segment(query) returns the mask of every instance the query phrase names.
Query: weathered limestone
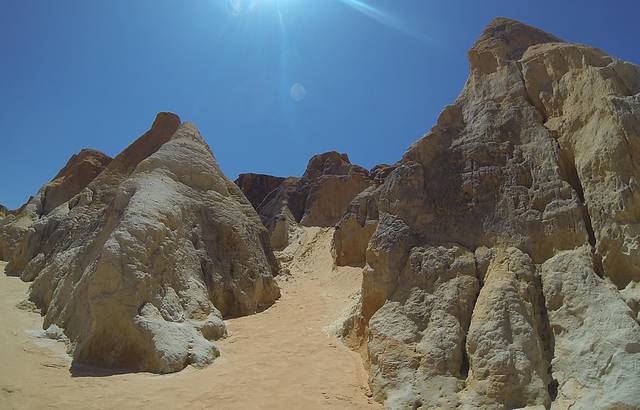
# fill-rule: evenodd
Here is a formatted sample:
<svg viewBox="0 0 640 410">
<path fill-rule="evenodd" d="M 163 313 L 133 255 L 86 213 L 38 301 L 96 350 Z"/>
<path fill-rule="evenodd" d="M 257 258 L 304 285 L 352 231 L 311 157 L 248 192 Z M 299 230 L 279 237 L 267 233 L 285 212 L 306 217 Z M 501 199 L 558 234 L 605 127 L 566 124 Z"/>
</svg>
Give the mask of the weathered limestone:
<svg viewBox="0 0 640 410">
<path fill-rule="evenodd" d="M 379 216 L 378 203 L 381 191 L 381 185 L 392 171 L 396 169 L 396 166 L 381 164 L 371 169 L 369 176 L 374 183 L 355 197 L 337 224 L 332 245 L 332 252 L 335 264 L 339 266 L 349 265 L 354 266 L 362 266 L 365 262 L 368 243 L 377 227 Z"/>
<path fill-rule="evenodd" d="M 160 114 L 151 130 L 112 161 L 94 152 L 83 151 L 21 209 L 11 214 L 0 208 L 0 258 L 12 259 L 6 270 L 32 282 L 31 299 L 45 312 L 45 328 L 64 328 L 76 360 L 99 365 L 165 373 L 212 362 L 219 353 L 212 342 L 227 333 L 221 318 L 252 313 L 270 305 L 280 295 L 273 278 L 279 269 L 270 248 L 285 249 L 299 226 L 335 226 L 332 251 L 336 265 L 363 265 L 362 293 L 338 333 L 360 343 L 370 365 L 370 382 L 375 399 L 391 409 L 578 409 L 639 409 L 640 401 L 640 68 L 587 46 L 566 43 L 552 35 L 512 20 L 497 18 L 485 30 L 469 52 L 470 75 L 459 97 L 442 111 L 434 127 L 393 165 L 380 165 L 369 171 L 350 163 L 348 156 L 333 151 L 313 157 L 302 177 L 281 178 L 254 174 L 241 175 L 234 186 L 220 171 L 211 152 L 194 127 L 169 114 Z"/>
</svg>

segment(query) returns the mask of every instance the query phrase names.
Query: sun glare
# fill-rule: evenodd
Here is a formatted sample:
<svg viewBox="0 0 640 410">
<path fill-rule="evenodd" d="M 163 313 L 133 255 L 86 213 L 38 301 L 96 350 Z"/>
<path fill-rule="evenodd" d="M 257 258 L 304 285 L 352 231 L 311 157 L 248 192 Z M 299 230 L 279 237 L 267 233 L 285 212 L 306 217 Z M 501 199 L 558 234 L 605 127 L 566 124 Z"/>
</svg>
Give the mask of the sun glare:
<svg viewBox="0 0 640 410">
<path fill-rule="evenodd" d="M 290 59 L 294 46 L 289 39 L 289 19 L 286 6 L 304 0 L 217 0 L 221 1 L 227 14 L 235 18 L 242 18 L 257 14 L 261 11 L 274 11 L 280 31 L 280 57 L 281 85 L 283 90 L 287 90 L 288 97 L 296 103 L 301 103 L 307 96 L 308 91 L 303 83 L 293 78 L 295 71 L 294 65 Z M 372 5 L 369 0 L 306 0 L 311 1 L 333 2 L 335 4 L 341 4 L 386 27 L 419 40 L 425 40 L 423 36 L 413 30 L 400 19 L 380 8 Z M 253 25 L 253 21 L 249 26 Z"/>
<path fill-rule="evenodd" d="M 290 3 L 297 0 L 222 0 L 224 7 L 225 11 L 230 15 L 235 17 L 250 13 L 254 11 L 259 7 L 263 5 L 270 5 L 278 7 L 285 3 Z"/>
<path fill-rule="evenodd" d="M 334 2 L 338 2 L 387 27 L 403 34 L 424 42 L 430 42 L 429 38 L 425 38 L 424 34 L 414 29 L 397 17 L 377 6 L 373 6 L 370 1 L 360 0 L 333 0 Z M 230 15 L 234 17 L 238 17 L 252 13 L 262 6 L 268 6 L 275 7 L 282 25 L 282 16 L 281 7 L 287 4 L 300 1 L 302 0 L 220 0 L 224 6 L 225 11 Z M 328 2 L 332 0 L 313 0 Z"/>
</svg>

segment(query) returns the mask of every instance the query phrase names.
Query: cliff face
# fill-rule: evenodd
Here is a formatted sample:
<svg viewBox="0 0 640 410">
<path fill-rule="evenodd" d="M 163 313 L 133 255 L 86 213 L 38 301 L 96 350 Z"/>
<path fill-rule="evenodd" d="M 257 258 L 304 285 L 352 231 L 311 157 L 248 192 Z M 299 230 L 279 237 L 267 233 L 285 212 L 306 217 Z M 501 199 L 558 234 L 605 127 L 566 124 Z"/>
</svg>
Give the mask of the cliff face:
<svg viewBox="0 0 640 410">
<path fill-rule="evenodd" d="M 470 76 L 457 101 L 444 109 L 432 130 L 410 148 L 382 183 L 357 197 L 343 221 L 361 229 L 378 224 L 367 245 L 361 304 L 352 329 L 367 345 L 374 395 L 391 408 L 443 408 L 466 407 L 509 408 L 539 405 L 556 408 L 635 408 L 640 406 L 640 367 L 637 283 L 640 279 L 640 170 L 640 69 L 589 47 L 566 43 L 551 35 L 512 20 L 495 19 L 469 52 Z"/>
<path fill-rule="evenodd" d="M 212 341 L 227 334 L 221 317 L 251 314 L 272 304 L 280 295 L 273 278 L 279 268 L 268 244 L 268 233 L 240 189 L 222 174 L 211 152 L 195 127 L 189 123 L 183 124 L 174 114 L 160 113 L 151 129 L 110 162 L 104 170 L 72 198 L 56 195 L 59 200 L 67 199 L 64 211 L 43 216 L 33 225 L 6 269 L 20 274 L 23 280 L 33 281 L 29 296 L 44 313 L 44 328 L 54 324 L 62 328 L 71 342 L 74 360 L 109 367 L 165 373 L 180 370 L 189 364 L 205 365 L 219 355 Z"/>
<path fill-rule="evenodd" d="M 367 170 L 351 163 L 347 155 L 334 152 L 328 152 L 311 157 L 304 174 L 300 177 L 290 177 L 283 180 L 273 189 L 264 196 L 265 187 L 277 177 L 263 176 L 256 177 L 252 174 L 243 174 L 236 181 L 248 198 L 262 198 L 256 208 L 267 228 L 272 232 L 271 243 L 274 249 L 282 249 L 288 244 L 289 238 L 297 225 L 326 227 L 333 226 L 339 221 L 356 195 L 368 187 L 372 182 Z"/>
</svg>

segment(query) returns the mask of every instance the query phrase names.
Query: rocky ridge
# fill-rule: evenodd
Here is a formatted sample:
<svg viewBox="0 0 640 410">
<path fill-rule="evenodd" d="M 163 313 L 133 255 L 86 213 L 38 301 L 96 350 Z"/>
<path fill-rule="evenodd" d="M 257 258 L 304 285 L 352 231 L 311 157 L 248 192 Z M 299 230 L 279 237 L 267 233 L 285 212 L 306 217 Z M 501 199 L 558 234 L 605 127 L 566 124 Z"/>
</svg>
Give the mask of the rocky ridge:
<svg viewBox="0 0 640 410">
<path fill-rule="evenodd" d="M 16 257 L 15 252 L 19 251 L 20 243 L 39 219 L 53 213 L 66 213 L 66 203 L 88 185 L 110 163 L 111 158 L 100 152 L 89 149 L 84 149 L 72 156 L 65 165 L 51 181 L 46 184 L 20 208 L 14 211 L 9 211 L 4 208 L 0 212 L 4 216 L 0 221 L 0 260 L 10 260 Z"/>
<path fill-rule="evenodd" d="M 179 370 L 190 364 L 203 365 L 212 362 L 219 353 L 212 341 L 227 334 L 222 317 L 250 314 L 269 306 L 280 296 L 273 278 L 279 269 L 268 243 L 268 235 L 252 207 L 237 186 L 221 173 L 209 148 L 191 123 L 182 123 L 174 114 L 160 113 L 151 129 L 116 157 L 75 196 L 55 195 L 56 202 L 67 201 L 56 208 L 60 211 L 40 216 L 21 242 L 19 250 L 11 259 L 6 271 L 21 275 L 22 280 L 33 281 L 29 297 L 44 313 L 44 328 L 54 325 L 64 329 L 75 361 L 105 367 L 166 373 Z"/>
</svg>

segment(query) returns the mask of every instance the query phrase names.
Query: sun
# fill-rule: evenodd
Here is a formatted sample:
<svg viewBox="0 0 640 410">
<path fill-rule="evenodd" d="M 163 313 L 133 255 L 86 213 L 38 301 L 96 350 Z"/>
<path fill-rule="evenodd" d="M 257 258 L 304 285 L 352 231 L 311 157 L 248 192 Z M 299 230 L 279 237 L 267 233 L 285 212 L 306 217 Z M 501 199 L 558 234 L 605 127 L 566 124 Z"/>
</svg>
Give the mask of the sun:
<svg viewBox="0 0 640 410">
<path fill-rule="evenodd" d="M 259 7 L 264 5 L 268 5 L 278 7 L 287 3 L 291 3 L 298 0 L 222 0 L 224 7 L 225 11 L 230 15 L 235 17 L 250 13 L 254 11 Z"/>
</svg>

